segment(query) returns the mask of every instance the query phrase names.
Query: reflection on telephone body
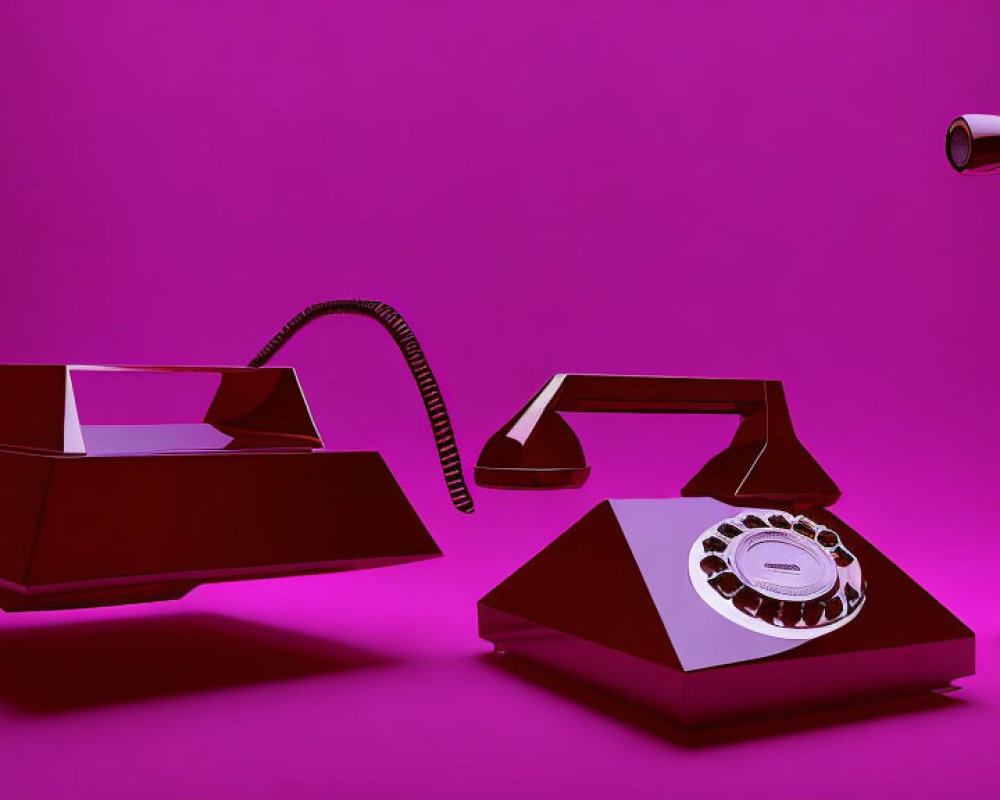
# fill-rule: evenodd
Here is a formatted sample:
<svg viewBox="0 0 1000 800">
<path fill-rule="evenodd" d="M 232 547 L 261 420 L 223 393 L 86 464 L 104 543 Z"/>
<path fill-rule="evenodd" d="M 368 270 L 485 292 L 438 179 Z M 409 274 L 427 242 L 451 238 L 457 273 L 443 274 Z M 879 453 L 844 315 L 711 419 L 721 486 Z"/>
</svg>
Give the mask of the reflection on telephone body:
<svg viewBox="0 0 1000 800">
<path fill-rule="evenodd" d="M 974 673 L 974 634 L 847 524 L 828 510 L 841 492 L 795 436 L 781 382 L 605 375 L 557 375 L 484 446 L 474 474 L 479 485 L 507 489 L 570 488 L 580 486 L 590 474 L 581 445 L 562 412 L 637 412 L 734 414 L 740 421 L 732 441 L 685 485 L 680 498 L 605 500 L 479 602 L 479 633 L 507 658 L 540 664 L 662 711 L 684 726 L 695 727 L 858 700 L 946 689 L 954 679 Z"/>
</svg>

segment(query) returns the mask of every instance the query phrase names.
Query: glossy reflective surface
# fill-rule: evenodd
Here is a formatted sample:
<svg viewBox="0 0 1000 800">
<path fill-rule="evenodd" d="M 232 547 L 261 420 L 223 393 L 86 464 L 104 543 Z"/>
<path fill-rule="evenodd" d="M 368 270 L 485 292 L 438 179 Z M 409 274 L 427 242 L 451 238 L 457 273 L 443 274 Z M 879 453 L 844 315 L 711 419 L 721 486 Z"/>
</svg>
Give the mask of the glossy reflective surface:
<svg viewBox="0 0 1000 800">
<path fill-rule="evenodd" d="M 477 484 L 499 488 L 571 488 L 581 486 L 590 473 L 578 438 L 559 412 L 622 412 L 688 414 L 732 414 L 740 416 L 740 424 L 729 446 L 709 461 L 682 489 L 682 495 L 718 497 L 740 504 L 762 501 L 793 501 L 804 504 L 831 505 L 840 495 L 839 489 L 794 435 L 781 381 L 713 379 L 656 376 L 560 374 L 553 377 L 522 410 L 487 441 L 478 460 L 475 473 Z"/>
<path fill-rule="evenodd" d="M 983 114 L 967 114 L 955 119 L 949 126 L 946 136 L 946 152 L 950 163 L 958 172 L 977 173 L 988 173 L 1000 170 L 1000 116 Z"/>
<path fill-rule="evenodd" d="M 682 725 L 695 727 L 936 689 L 974 671 L 974 636 L 969 629 L 860 535 L 824 508 L 812 508 L 805 519 L 790 511 L 734 507 L 709 498 L 605 500 L 484 597 L 479 602 L 480 635 L 504 652 L 590 682 L 669 716 Z M 795 582 L 771 579 L 766 586 L 747 586 L 719 553 L 698 553 L 690 543 L 727 524 L 731 549 L 747 536 L 795 535 L 804 552 L 813 553 L 819 532 L 836 531 L 840 547 L 852 554 L 852 569 L 837 568 L 838 583 L 833 591 L 813 600 L 794 596 Z M 767 527 L 768 517 L 777 515 L 814 536 L 779 526 Z M 863 582 L 857 565 L 862 565 L 873 591 L 866 597 L 854 582 Z M 764 521 L 765 527 L 746 527 L 747 519 Z M 721 603 L 711 602 L 698 587 L 704 587 Z M 721 613 L 722 601 L 731 612 Z"/>
<path fill-rule="evenodd" d="M 325 452 L 293 370 L 286 368 L 86 367 L 57 365 L 0 366 L 0 394 L 9 413 L 0 416 L 0 606 L 10 612 L 178 599 L 200 583 L 352 570 L 437 557 L 441 553 L 377 452 Z M 73 375 L 81 371 L 101 373 L 216 373 L 220 381 L 201 422 L 148 425 L 82 425 L 73 390 Z"/>
</svg>

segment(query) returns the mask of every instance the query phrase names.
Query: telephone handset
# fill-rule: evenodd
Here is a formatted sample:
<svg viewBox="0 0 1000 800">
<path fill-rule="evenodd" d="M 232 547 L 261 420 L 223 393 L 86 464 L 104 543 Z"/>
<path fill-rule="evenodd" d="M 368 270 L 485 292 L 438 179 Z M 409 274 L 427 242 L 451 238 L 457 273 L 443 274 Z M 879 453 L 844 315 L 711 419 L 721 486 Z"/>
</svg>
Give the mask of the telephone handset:
<svg viewBox="0 0 1000 800">
<path fill-rule="evenodd" d="M 791 502 L 797 505 L 832 505 L 840 495 L 838 488 L 799 441 L 793 430 L 781 382 L 774 381 L 580 374 L 555 375 L 531 401 L 484 446 L 475 470 L 477 484 L 499 488 L 568 488 L 581 486 L 591 472 L 575 433 L 558 412 L 605 412 L 739 414 L 741 421 L 730 445 L 707 463 L 681 491 L 682 496 L 707 496 L 738 503 L 769 501 Z"/>
<path fill-rule="evenodd" d="M 480 635 L 494 644 L 497 652 L 536 662 L 667 712 L 685 726 L 698 726 L 867 698 L 939 688 L 973 671 L 973 633 L 826 507 L 839 499 L 839 489 L 795 436 L 780 381 L 574 374 L 559 374 L 483 446 L 474 475 L 481 486 L 509 489 L 569 488 L 580 486 L 591 472 L 574 431 L 560 412 L 714 413 L 741 417 L 734 439 L 685 485 L 679 498 L 606 499 L 478 602 Z M 912 662 L 924 658 L 916 677 Z"/>
<path fill-rule="evenodd" d="M 339 300 L 308 307 L 274 336 L 247 367 L 0 365 L 0 525 L 4 532 L 0 555 L 0 608 L 10 611 L 73 608 L 179 598 L 201 583 L 340 571 L 393 565 L 442 555 L 378 452 L 325 451 L 294 370 L 264 366 L 301 327 L 327 314 L 359 314 L 375 319 L 392 335 L 413 375 L 426 408 L 449 494 L 455 507 L 468 514 L 473 508 L 444 400 L 419 343 L 402 317 L 387 304 L 366 300 Z M 199 421 L 147 425 L 94 425 L 79 411 L 79 388 L 93 378 L 109 386 L 109 374 L 128 380 L 141 372 L 176 386 L 185 375 L 214 380 L 214 391 Z"/>
</svg>

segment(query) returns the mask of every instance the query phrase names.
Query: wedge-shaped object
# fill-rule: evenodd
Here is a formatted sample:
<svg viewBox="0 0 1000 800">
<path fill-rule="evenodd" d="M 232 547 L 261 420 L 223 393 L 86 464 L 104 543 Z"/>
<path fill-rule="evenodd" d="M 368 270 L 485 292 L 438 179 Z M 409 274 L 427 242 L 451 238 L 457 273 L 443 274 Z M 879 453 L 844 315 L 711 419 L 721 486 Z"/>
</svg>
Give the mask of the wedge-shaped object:
<svg viewBox="0 0 1000 800">
<path fill-rule="evenodd" d="M 688 572 L 689 552 L 707 530 L 740 513 L 770 516 L 775 509 L 737 509 L 709 498 L 613 500 L 603 502 L 481 600 L 478 606 L 480 634 L 501 652 L 536 662 L 667 714 L 684 727 L 697 727 L 938 689 L 974 671 L 974 645 L 971 631 L 861 536 L 824 509 L 812 509 L 810 517 L 834 530 L 864 568 L 869 587 L 862 611 L 833 634 L 790 639 L 746 626 L 704 600 Z M 783 612 L 782 601 L 765 591 L 756 606 L 736 613 L 761 622 L 761 603 L 772 606 L 770 626 Z M 843 605 L 836 615 L 852 614 L 842 586 L 823 605 Z M 796 599 L 790 627 L 804 630 L 801 599 Z M 742 587 L 713 593 L 729 605 Z M 786 552 L 781 564 L 794 565 L 797 559 Z"/>
<path fill-rule="evenodd" d="M 408 562 L 440 555 L 439 549 L 377 452 L 325 452 L 292 368 L 173 367 L 106 367 L 12 365 L 0 367 L 0 605 L 7 611 L 49 609 L 173 599 L 206 582 L 348 570 Z M 160 425 L 81 425 L 72 379 L 83 372 L 112 373 L 208 374 L 217 376 L 218 387 L 202 422 Z"/>
</svg>

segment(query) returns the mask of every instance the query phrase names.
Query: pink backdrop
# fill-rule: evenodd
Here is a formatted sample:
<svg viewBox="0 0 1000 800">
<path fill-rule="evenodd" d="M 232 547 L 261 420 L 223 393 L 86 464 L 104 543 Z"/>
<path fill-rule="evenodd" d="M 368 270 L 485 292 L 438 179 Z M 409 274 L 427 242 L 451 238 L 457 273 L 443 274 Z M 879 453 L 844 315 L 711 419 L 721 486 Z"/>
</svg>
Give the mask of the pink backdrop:
<svg viewBox="0 0 1000 800">
<path fill-rule="evenodd" d="M 320 323 L 288 347 L 277 362 L 296 365 L 329 447 L 380 449 L 447 554 L 445 559 L 383 571 L 201 588 L 176 604 L 0 618 L 0 746 L 5 790 L 19 797 L 622 797 L 715 796 L 721 780 L 815 782 L 809 796 L 993 797 L 1000 774 L 1000 625 L 997 610 L 997 333 L 999 180 L 958 178 L 945 163 L 942 134 L 955 113 L 1000 111 L 1000 6 L 993 2 L 804 4 L 528 3 L 23 2 L 0 5 L 0 361 L 242 364 L 300 306 L 347 295 L 386 299 L 408 315 L 440 378 L 470 468 L 484 439 L 557 370 L 783 378 L 799 434 L 845 492 L 836 509 L 979 632 L 979 672 L 950 703 L 810 717 L 684 744 L 659 722 L 595 696 L 555 693 L 484 663 L 473 620 L 475 600 L 604 496 L 672 495 L 734 426 L 728 418 L 578 417 L 575 422 L 595 469 L 585 489 L 552 495 L 477 492 L 478 514 L 468 519 L 450 510 L 418 398 L 392 345 L 375 324 L 341 318 Z"/>
</svg>

